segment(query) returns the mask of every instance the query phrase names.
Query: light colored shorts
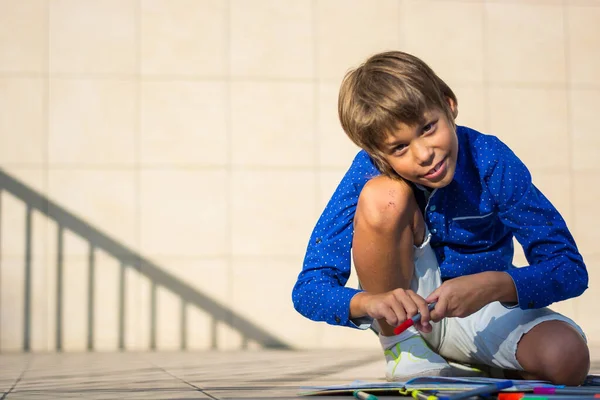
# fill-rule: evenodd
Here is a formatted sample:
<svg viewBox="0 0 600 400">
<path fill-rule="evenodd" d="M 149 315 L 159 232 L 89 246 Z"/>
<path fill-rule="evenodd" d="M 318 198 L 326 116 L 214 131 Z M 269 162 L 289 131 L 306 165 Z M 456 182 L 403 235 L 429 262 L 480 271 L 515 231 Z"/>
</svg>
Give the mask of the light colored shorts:
<svg viewBox="0 0 600 400">
<path fill-rule="evenodd" d="M 569 318 L 547 308 L 524 310 L 517 308 L 507 308 L 497 301 L 487 305 L 477 312 L 465 318 L 444 318 L 440 322 L 432 324 L 432 332 L 428 334 L 421 333 L 424 338 L 433 349 L 445 358 L 468 364 L 482 364 L 506 369 L 523 370 L 516 358 L 517 346 L 522 336 L 538 324 L 550 320 L 558 320 L 566 322 L 574 328 L 586 339 L 585 335 L 580 327 Z M 415 246 L 414 262 L 415 266 L 415 271 L 410 288 L 424 298 L 442 284 L 439 267 L 435 254 L 430 245 L 431 234 L 427 233 L 425 242 L 419 247 Z M 373 328 L 378 332 L 376 320 Z"/>
</svg>

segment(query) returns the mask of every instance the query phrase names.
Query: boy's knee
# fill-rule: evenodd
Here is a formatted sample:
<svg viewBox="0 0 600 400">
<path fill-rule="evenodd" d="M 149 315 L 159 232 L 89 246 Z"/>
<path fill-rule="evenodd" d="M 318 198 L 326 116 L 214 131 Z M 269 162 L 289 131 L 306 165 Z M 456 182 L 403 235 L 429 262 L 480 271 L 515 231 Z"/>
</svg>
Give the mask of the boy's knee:
<svg viewBox="0 0 600 400">
<path fill-rule="evenodd" d="M 582 384 L 589 371 L 590 365 L 590 356 L 589 349 L 585 341 L 577 331 L 564 321 L 547 321 L 534 328 L 543 330 L 543 334 L 535 337 L 536 343 L 529 350 L 528 364 L 532 367 L 530 371 L 536 375 L 541 375 L 540 378 L 549 380 L 556 384 L 575 386 Z M 531 358 L 536 358 L 533 363 Z"/>
<path fill-rule="evenodd" d="M 416 204 L 412 190 L 408 184 L 402 181 L 383 176 L 379 176 L 370 180 L 364 187 L 360 194 L 357 207 L 355 219 L 357 223 L 365 224 L 371 229 L 381 232 L 391 232 L 407 225 L 411 221 L 410 217 L 415 210 Z"/>
<path fill-rule="evenodd" d="M 569 326 L 569 330 L 565 332 L 565 336 L 562 341 L 562 349 L 555 353 L 550 361 L 549 368 L 551 379 L 554 383 L 571 386 L 577 386 L 582 384 L 589 372 L 590 364 L 590 356 L 589 349 L 585 341 L 577 331 Z"/>
</svg>

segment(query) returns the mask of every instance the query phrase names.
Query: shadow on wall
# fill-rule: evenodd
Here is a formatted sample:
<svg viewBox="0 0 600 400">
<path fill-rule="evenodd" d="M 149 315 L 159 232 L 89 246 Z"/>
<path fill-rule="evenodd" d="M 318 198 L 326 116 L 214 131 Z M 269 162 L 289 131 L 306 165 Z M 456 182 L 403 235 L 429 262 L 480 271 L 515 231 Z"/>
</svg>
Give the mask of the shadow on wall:
<svg viewBox="0 0 600 400">
<path fill-rule="evenodd" d="M 4 190 L 23 202 L 26 208 L 25 220 L 24 295 L 24 304 L 23 351 L 31 351 L 31 309 L 32 295 L 31 291 L 32 271 L 32 212 L 38 211 L 56 223 L 57 229 L 56 290 L 56 338 L 55 349 L 61 352 L 63 348 L 63 329 L 65 321 L 63 313 L 63 269 L 65 232 L 70 231 L 89 244 L 88 273 L 87 289 L 87 351 L 94 351 L 94 284 L 95 256 L 96 250 L 102 250 L 121 263 L 118 283 L 118 346 L 119 350 L 125 350 L 125 330 L 126 268 L 132 268 L 151 282 L 150 309 L 150 349 L 156 349 L 156 324 L 157 288 L 161 287 L 178 297 L 181 306 L 180 349 L 187 350 L 187 335 L 186 310 L 188 305 L 196 306 L 211 316 L 210 337 L 211 347 L 217 349 L 217 323 L 223 323 L 239 333 L 243 338 L 242 347 L 247 347 L 249 340 L 267 348 L 291 349 L 290 346 L 223 305 L 205 295 L 130 249 L 117 242 L 105 234 L 0 169 L 0 199 Z"/>
</svg>

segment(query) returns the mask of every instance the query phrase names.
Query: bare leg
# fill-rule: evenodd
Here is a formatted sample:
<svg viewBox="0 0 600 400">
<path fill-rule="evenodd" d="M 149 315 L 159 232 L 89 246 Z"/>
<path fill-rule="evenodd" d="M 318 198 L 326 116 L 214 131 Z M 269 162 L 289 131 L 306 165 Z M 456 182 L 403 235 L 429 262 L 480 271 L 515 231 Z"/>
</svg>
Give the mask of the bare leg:
<svg viewBox="0 0 600 400">
<path fill-rule="evenodd" d="M 414 272 L 413 247 L 415 241 L 420 245 L 425 232 L 424 221 L 409 184 L 383 176 L 379 176 L 369 181 L 360 194 L 354 221 L 353 258 L 359 280 L 366 291 L 373 293 L 381 293 L 399 288 L 408 289 Z M 383 320 L 378 320 L 383 336 L 393 336 L 393 328 Z"/>
<path fill-rule="evenodd" d="M 588 347 L 585 341 L 577 331 L 568 324 L 562 321 L 551 320 L 540 323 L 523 336 L 518 345 L 516 358 L 524 369 L 522 376 L 528 379 L 538 379 L 549 380 L 556 384 L 576 386 L 582 384 L 589 371 L 590 365 L 590 356 Z"/>
</svg>

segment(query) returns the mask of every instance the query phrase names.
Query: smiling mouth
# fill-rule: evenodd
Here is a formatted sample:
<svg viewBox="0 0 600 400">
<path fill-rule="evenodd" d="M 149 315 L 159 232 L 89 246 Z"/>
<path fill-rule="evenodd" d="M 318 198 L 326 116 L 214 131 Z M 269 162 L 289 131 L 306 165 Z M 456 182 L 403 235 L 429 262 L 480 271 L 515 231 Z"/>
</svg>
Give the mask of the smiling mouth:
<svg viewBox="0 0 600 400">
<path fill-rule="evenodd" d="M 444 163 L 446 158 L 443 159 L 424 175 L 425 178 L 430 177 L 436 175 L 436 174 L 442 167 Z"/>
</svg>

